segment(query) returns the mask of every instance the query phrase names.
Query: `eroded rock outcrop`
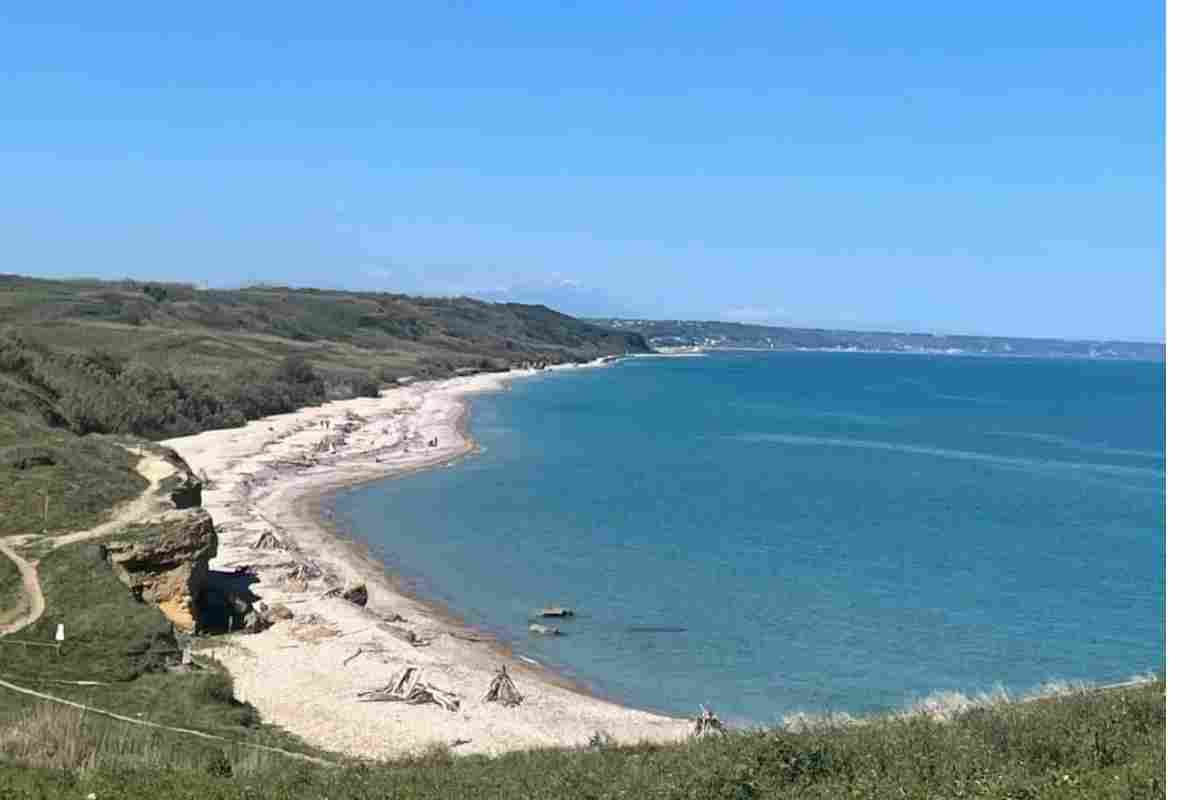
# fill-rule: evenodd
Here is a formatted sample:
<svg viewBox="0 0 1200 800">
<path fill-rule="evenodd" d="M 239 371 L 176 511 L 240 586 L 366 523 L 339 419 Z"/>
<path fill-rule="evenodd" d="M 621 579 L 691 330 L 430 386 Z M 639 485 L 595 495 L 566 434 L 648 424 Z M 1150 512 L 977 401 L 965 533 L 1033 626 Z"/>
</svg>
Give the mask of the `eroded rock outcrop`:
<svg viewBox="0 0 1200 800">
<path fill-rule="evenodd" d="M 217 538 L 211 517 L 203 508 L 194 507 L 162 513 L 144 523 L 125 530 L 119 539 L 104 544 L 105 556 L 118 577 L 143 602 L 155 604 L 176 627 L 189 632 L 194 631 L 197 625 L 199 602 L 207 579 L 209 561 L 217 553 Z"/>
<path fill-rule="evenodd" d="M 169 463 L 175 470 L 175 474 L 163 479 L 158 485 L 158 494 L 171 502 L 174 508 L 179 509 L 197 508 L 201 506 L 203 482 L 196 476 L 183 458 L 174 449 L 158 444 L 145 447 Z"/>
</svg>

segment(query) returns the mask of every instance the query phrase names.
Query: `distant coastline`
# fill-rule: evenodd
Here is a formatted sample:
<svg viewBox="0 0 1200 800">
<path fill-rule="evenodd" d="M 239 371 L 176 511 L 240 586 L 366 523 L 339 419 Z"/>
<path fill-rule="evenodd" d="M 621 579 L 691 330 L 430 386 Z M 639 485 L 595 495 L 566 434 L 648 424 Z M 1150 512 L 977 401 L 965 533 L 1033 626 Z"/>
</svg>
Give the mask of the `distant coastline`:
<svg viewBox="0 0 1200 800">
<path fill-rule="evenodd" d="M 1130 356 L 1114 357 L 1067 353 L 1047 353 L 1043 354 L 1029 353 L 981 352 L 956 349 L 871 349 L 847 347 L 773 347 L 751 346 L 663 346 L 657 347 L 655 354 L 677 356 L 729 352 L 800 353 L 827 353 L 972 357 L 987 358 L 1005 358 L 1128 362 L 1165 363 L 1165 353 L 1163 358 Z"/>
<path fill-rule="evenodd" d="M 620 332 L 640 334 L 653 348 L 725 350 L 912 353 L 956 355 L 987 355 L 1019 357 L 1079 358 L 1105 360 L 1165 361 L 1165 343 L 1135 341 L 987 336 L 886 331 L 860 331 L 814 328 L 797 328 L 714 321 L 624 319 L 620 318 L 595 318 L 588 321 Z"/>
</svg>

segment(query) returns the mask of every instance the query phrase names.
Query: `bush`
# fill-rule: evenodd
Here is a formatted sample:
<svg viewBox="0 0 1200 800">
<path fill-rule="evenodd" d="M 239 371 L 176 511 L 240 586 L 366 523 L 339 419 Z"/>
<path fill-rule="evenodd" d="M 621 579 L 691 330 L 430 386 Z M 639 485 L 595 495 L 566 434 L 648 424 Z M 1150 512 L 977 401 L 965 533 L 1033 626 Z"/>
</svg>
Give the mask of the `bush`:
<svg viewBox="0 0 1200 800">
<path fill-rule="evenodd" d="M 57 352 L 33 345 L 15 335 L 0 336 L 0 375 L 7 374 L 13 382 L 0 381 L 0 409 L 21 413 L 35 413 L 51 424 L 59 424 L 77 434 L 102 433 L 129 433 L 150 438 L 168 438 L 214 428 L 236 426 L 250 420 L 324 402 L 327 398 L 326 381 L 304 357 L 290 354 L 275 368 L 248 365 L 221 376 L 170 370 L 144 360 L 122 358 L 96 348 L 86 354 Z M 339 390 L 343 396 L 376 396 L 379 385 L 361 372 L 356 372 Z"/>
</svg>

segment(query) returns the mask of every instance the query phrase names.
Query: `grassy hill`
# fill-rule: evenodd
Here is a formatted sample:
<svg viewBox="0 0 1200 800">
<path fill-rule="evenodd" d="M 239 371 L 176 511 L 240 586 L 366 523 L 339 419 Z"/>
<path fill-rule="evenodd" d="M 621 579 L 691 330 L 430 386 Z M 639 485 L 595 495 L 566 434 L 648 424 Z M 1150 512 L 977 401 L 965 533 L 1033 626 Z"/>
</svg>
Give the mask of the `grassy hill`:
<svg viewBox="0 0 1200 800">
<path fill-rule="evenodd" d="M 79 433 L 129 433 L 158 438 L 220 427 L 326 400 L 375 394 L 380 386 L 399 379 L 444 377 L 468 370 L 503 370 L 530 362 L 561 363 L 649 349 L 641 334 L 617 331 L 569 317 L 542 306 L 486 303 L 465 298 L 420 298 L 401 295 L 267 287 L 207 291 L 182 284 L 46 280 L 0 274 L 0 411 L 18 412 Z"/>
</svg>

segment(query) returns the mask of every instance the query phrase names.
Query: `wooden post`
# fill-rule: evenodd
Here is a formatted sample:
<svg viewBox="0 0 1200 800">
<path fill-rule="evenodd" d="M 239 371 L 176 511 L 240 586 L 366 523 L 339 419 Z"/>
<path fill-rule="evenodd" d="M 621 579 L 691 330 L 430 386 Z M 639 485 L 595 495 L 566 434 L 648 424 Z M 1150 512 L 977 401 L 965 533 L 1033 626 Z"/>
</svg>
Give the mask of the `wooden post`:
<svg viewBox="0 0 1200 800">
<path fill-rule="evenodd" d="M 50 500 L 50 496 L 48 490 L 44 493 L 44 500 L 43 519 L 44 527 L 47 523 L 48 517 L 48 512 Z"/>
</svg>

